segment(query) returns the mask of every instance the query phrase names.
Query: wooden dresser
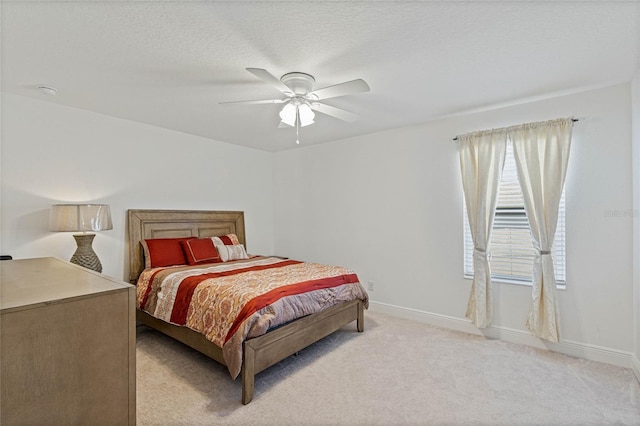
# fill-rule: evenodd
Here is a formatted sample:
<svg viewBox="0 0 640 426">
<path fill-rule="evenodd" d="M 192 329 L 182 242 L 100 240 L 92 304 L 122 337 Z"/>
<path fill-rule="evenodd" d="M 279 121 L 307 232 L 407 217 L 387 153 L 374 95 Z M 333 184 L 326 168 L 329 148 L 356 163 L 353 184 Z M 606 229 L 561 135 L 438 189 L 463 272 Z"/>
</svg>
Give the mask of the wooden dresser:
<svg viewBox="0 0 640 426">
<path fill-rule="evenodd" d="M 43 424 L 55 425 L 68 424 L 133 425 L 136 419 L 135 393 L 135 290 L 133 286 L 61 260 L 49 258 L 0 261 L 0 425 Z"/>
</svg>

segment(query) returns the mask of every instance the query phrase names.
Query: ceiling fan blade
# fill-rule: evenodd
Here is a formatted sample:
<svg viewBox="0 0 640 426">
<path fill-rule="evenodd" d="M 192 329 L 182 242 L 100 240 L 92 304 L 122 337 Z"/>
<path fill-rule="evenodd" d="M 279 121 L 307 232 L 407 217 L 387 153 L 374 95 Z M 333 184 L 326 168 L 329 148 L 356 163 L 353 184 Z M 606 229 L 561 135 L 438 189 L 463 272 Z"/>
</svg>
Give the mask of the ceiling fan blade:
<svg viewBox="0 0 640 426">
<path fill-rule="evenodd" d="M 289 128 L 294 127 L 287 124 L 282 121 L 281 120 L 277 128 L 281 129 L 282 128 Z"/>
<path fill-rule="evenodd" d="M 277 78 L 267 71 L 263 69 L 257 68 L 246 68 L 246 70 L 253 74 L 257 77 L 270 84 L 278 90 L 288 96 L 293 95 L 292 90 L 283 83 Z"/>
<path fill-rule="evenodd" d="M 347 122 L 353 122 L 357 120 L 359 116 L 358 114 L 354 113 L 335 107 L 329 105 L 315 102 L 310 105 L 313 110 Z"/>
<path fill-rule="evenodd" d="M 308 96 L 312 97 L 318 100 L 326 99 L 369 91 L 370 89 L 367 83 L 361 79 L 354 80 L 334 85 L 311 92 Z"/>
<path fill-rule="evenodd" d="M 290 99 L 272 99 L 268 100 L 253 100 L 239 101 L 235 101 L 219 102 L 219 104 L 278 104 L 283 103 L 288 101 Z"/>
</svg>

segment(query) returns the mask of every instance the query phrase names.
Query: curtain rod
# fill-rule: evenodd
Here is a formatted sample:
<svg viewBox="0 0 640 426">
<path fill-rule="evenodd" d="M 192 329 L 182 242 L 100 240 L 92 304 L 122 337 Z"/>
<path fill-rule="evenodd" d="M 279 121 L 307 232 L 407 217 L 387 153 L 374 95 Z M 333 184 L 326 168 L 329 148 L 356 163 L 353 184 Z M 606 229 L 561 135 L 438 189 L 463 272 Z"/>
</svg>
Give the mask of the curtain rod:
<svg viewBox="0 0 640 426">
<path fill-rule="evenodd" d="M 578 122 L 579 120 L 580 119 L 573 118 L 572 121 L 574 122 Z M 456 141 L 458 140 L 458 137 L 456 137 L 451 140 Z"/>
</svg>

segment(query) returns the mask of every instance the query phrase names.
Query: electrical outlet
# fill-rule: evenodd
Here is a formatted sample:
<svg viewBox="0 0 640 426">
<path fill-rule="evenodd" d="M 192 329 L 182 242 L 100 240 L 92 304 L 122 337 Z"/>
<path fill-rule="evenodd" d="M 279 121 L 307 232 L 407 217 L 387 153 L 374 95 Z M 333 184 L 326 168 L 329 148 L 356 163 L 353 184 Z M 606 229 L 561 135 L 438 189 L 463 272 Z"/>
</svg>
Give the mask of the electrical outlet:
<svg viewBox="0 0 640 426">
<path fill-rule="evenodd" d="M 368 281 L 368 288 L 367 286 L 368 291 L 375 291 L 375 282 L 373 281 Z"/>
</svg>

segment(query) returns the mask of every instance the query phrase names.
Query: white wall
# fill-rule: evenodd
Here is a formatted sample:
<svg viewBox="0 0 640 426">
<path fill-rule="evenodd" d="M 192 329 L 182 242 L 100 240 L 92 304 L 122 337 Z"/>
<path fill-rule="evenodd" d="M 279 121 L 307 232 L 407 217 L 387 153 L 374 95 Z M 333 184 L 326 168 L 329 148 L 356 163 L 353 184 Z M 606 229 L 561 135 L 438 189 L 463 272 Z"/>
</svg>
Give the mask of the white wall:
<svg viewBox="0 0 640 426">
<path fill-rule="evenodd" d="M 581 120 L 575 126 L 566 189 L 567 211 L 567 289 L 559 291 L 562 338 L 574 349 L 559 349 L 579 355 L 583 352 L 605 352 L 605 357 L 622 359 L 621 364 L 630 364 L 633 347 L 632 219 L 629 213 L 632 209 L 630 85 L 624 84 L 592 91 L 438 120 L 422 125 L 393 130 L 277 153 L 275 161 L 275 250 L 278 254 L 316 261 L 343 264 L 356 270 L 364 282 L 375 281 L 375 290 L 369 294 L 377 307 L 386 306 L 401 311 L 423 313 L 438 323 L 439 318 L 446 324 L 463 323 L 471 281 L 462 278 L 462 197 L 457 147 L 450 139 L 466 132 L 573 115 Z M 531 301 L 531 287 L 506 284 L 494 284 L 495 306 L 495 328 L 525 340 L 529 337 L 525 322 Z"/>
<path fill-rule="evenodd" d="M 252 252 L 270 254 L 273 250 L 273 233 L 272 154 L 112 117 L 10 94 L 2 94 L 1 218 L 0 252 L 17 258 L 51 256 L 69 260 L 76 246 L 71 233 L 52 233 L 47 229 L 50 204 L 70 202 L 96 202 L 110 204 L 114 229 L 98 233 L 94 241 L 94 248 L 101 260 L 105 274 L 125 280 L 129 271 L 125 261 L 126 209 L 176 209 L 241 210 L 245 212 L 248 250 Z"/>
<path fill-rule="evenodd" d="M 633 167 L 634 231 L 633 232 L 634 243 L 633 250 L 634 274 L 634 318 L 633 322 L 634 326 L 634 335 L 633 368 L 636 376 L 640 381 L 640 73 L 638 73 L 632 83 L 632 107 L 633 143 L 633 153 L 632 157 Z"/>
</svg>

